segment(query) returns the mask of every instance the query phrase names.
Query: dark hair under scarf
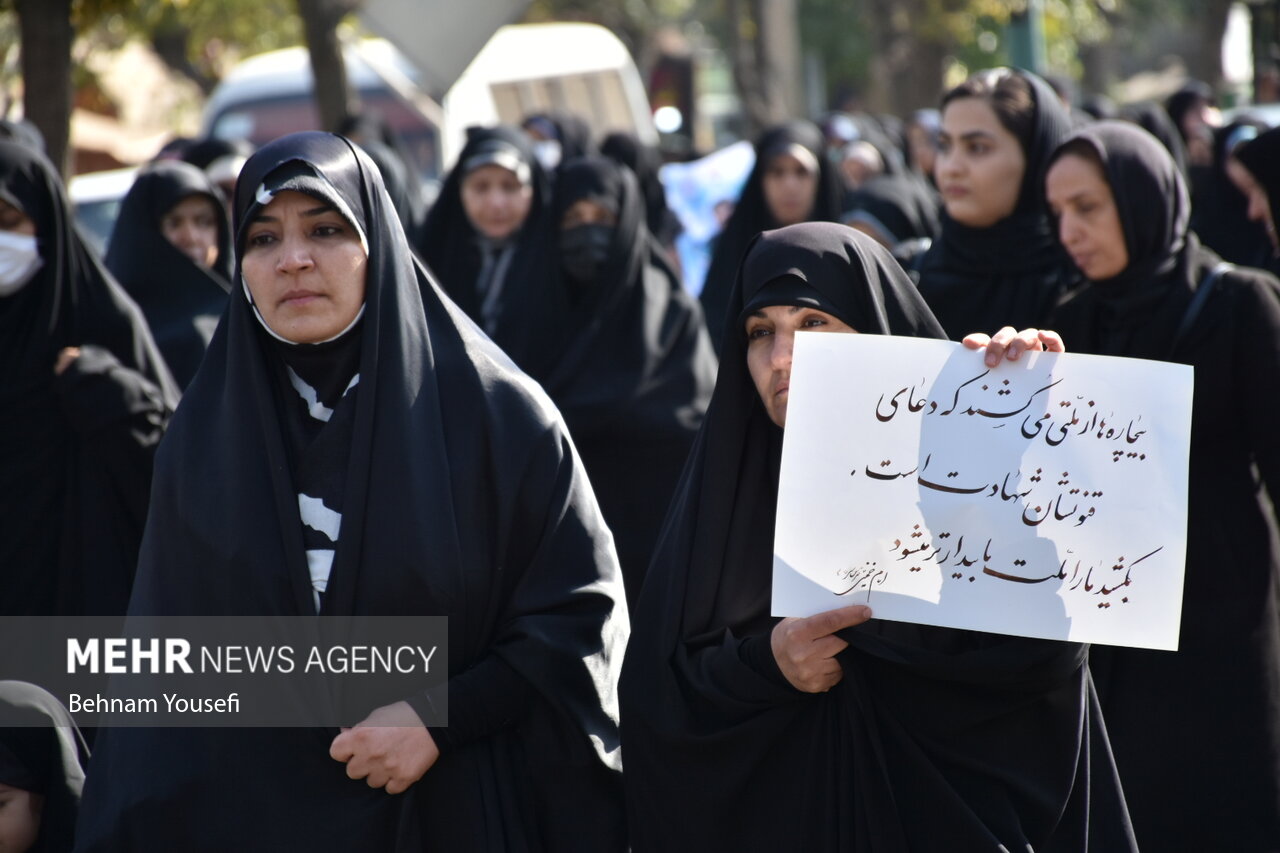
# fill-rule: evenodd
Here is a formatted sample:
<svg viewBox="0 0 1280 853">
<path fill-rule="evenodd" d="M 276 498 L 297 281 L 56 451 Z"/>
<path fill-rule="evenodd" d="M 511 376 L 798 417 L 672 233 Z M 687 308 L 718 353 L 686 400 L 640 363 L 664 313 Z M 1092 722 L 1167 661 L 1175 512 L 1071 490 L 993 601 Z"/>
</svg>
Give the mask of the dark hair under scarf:
<svg viewBox="0 0 1280 853">
<path fill-rule="evenodd" d="M 1109 764 L 1090 770 L 1089 760 L 1105 757 L 1104 738 L 1089 705 L 1084 646 L 878 622 L 840 635 L 857 649 L 839 655 L 845 678 L 826 694 L 802 694 L 784 680 L 770 651 L 772 550 L 782 431 L 769 420 L 749 373 L 742 312 L 772 304 L 812 304 L 862 332 L 942 339 L 943 331 L 891 254 L 870 238 L 838 224 L 807 223 L 763 233 L 749 247 L 735 284 L 715 394 L 677 491 L 636 612 L 621 684 L 629 818 L 635 850 L 800 849 L 829 853 L 840 850 L 1024 849 L 1023 840 L 1040 849 L 1130 849 L 1117 781 Z"/>
<path fill-rule="evenodd" d="M 326 133 L 298 133 L 266 145 L 247 161 L 237 186 L 234 223 L 241 236 L 266 180 L 283 167 L 319 180 L 319 190 L 333 195 L 368 239 L 365 307 L 360 325 L 359 380 L 346 467 L 341 534 L 320 613 L 383 615 L 438 614 L 450 618 L 450 704 L 459 730 L 488 726 L 452 743 L 433 768 L 404 794 L 394 797 L 352 779 L 327 754 L 335 730 L 109 729 L 101 736 L 81 815 L 85 850 L 118 849 L 126 839 L 145 849 L 226 850 L 249 838 L 261 849 L 470 849 L 489 832 L 488 849 L 534 846 L 533 833 L 562 850 L 571 836 L 590 849 L 614 849 L 617 781 L 617 721 L 612 687 L 627 626 L 614 556 L 572 448 L 551 402 L 443 294 L 411 252 L 376 167 L 351 141 Z M 228 311 L 160 451 L 153 504 L 130 612 L 140 614 L 297 616 L 316 612 L 271 365 L 275 356 L 237 274 Z M 508 689 L 489 702 L 479 700 L 498 682 Z M 343 706 L 358 712 L 366 698 L 347 696 Z M 514 817 L 538 810 L 537 829 Z"/>
<path fill-rule="evenodd" d="M 795 144 L 807 150 L 818 164 L 817 187 L 809 221 L 838 221 L 842 212 L 843 189 L 839 175 L 825 154 L 825 140 L 821 130 L 810 121 L 798 120 L 771 127 L 755 143 L 755 164 L 730 217 L 714 244 L 712 256 L 700 298 L 714 345 L 718 352 L 724 344 L 719 335 L 729 310 L 729 297 L 738 267 L 749 243 L 758 233 L 780 226 L 768 208 L 763 189 L 764 177 L 773 159 Z"/>
<path fill-rule="evenodd" d="M 160 161 L 141 170 L 124 199 L 103 261 L 142 309 L 158 345 L 179 386 L 185 388 L 197 370 L 214 329 L 225 308 L 233 263 L 230 227 L 222 194 L 202 170 L 182 161 Z M 165 238 L 161 228 L 163 217 L 184 199 L 195 196 L 207 199 L 213 206 L 217 232 L 217 259 L 210 270 L 198 265 Z"/>
<path fill-rule="evenodd" d="M 44 799 L 40 817 L 40 829 L 30 853 L 71 853 L 74 842 L 74 831 L 89 752 L 81 735 L 69 714 L 56 697 L 36 685 L 17 681 L 0 681 L 0 783 L 41 795 Z"/>
<path fill-rule="evenodd" d="M 942 209 L 940 237 L 920 262 L 920 291 L 952 340 L 974 331 L 992 332 L 1002 326 L 1043 327 L 1071 278 L 1069 261 L 1061 252 L 1054 237 L 1043 198 L 1043 182 L 1050 155 L 1071 130 L 1070 116 L 1052 89 L 1040 77 L 1022 70 L 1007 70 L 1027 81 L 1036 107 L 1028 137 L 1020 139 L 1026 163 L 1016 207 L 1009 216 L 986 228 L 973 228 L 957 222 Z"/>
<path fill-rule="evenodd" d="M 555 220 L 579 200 L 590 200 L 616 214 L 605 260 L 588 282 L 572 282 L 566 273 L 558 278 L 559 297 L 547 299 L 526 321 L 539 326 L 548 313 L 562 311 L 568 318 L 562 342 L 546 341 L 556 360 L 542 382 L 564 416 L 589 473 L 607 522 L 615 533 L 629 595 L 637 594 L 671 493 L 705 410 L 715 379 L 716 364 L 699 305 L 686 292 L 645 223 L 645 209 L 633 173 L 605 157 L 591 157 L 564 163 L 556 187 Z M 554 328 L 555 319 L 548 316 L 545 326 Z"/>
<path fill-rule="evenodd" d="M 24 211 L 34 224 L 42 266 L 21 290 L 0 300 L 0 484 L 0 563 L 5 581 L 0 587 L 0 613 L 52 613 L 55 606 L 75 612 L 107 612 L 124 608 L 146 510 L 152 452 L 180 395 L 139 310 L 80 236 L 58 172 L 41 152 L 17 142 L 0 141 L 0 197 Z M 82 346 L 82 362 L 59 378 L 53 368 L 61 349 Z M 86 562 L 92 563 L 93 572 L 81 572 Z"/>
</svg>

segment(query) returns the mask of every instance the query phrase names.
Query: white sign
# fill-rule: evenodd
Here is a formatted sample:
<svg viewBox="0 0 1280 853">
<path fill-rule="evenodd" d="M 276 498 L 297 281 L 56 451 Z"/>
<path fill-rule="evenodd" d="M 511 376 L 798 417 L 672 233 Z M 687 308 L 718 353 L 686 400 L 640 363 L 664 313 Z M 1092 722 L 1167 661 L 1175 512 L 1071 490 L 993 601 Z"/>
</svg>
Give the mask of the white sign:
<svg viewBox="0 0 1280 853">
<path fill-rule="evenodd" d="M 774 560 L 773 615 L 805 616 L 856 602 L 871 605 L 875 618 L 1031 637 L 1171 650 L 1177 649 L 1185 556 L 1188 463 L 1193 377 L 1191 367 L 1151 361 L 1071 354 L 1030 353 L 989 370 L 981 353 L 954 343 L 875 335 L 800 333 L 795 344 L 779 488 Z"/>
</svg>

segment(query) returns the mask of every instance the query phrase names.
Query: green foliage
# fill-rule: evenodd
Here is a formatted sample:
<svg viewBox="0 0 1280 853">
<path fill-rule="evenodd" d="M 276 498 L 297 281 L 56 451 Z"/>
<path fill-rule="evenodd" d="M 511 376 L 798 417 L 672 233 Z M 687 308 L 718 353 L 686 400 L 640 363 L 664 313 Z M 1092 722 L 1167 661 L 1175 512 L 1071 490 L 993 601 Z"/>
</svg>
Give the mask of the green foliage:
<svg viewBox="0 0 1280 853">
<path fill-rule="evenodd" d="M 74 14 L 78 32 L 98 40 L 106 47 L 119 46 L 130 39 L 139 38 L 151 42 L 159 36 L 185 36 L 188 59 L 196 69 L 213 78 L 219 77 L 227 64 L 245 56 L 304 43 L 295 0 L 76 0 Z"/>
</svg>

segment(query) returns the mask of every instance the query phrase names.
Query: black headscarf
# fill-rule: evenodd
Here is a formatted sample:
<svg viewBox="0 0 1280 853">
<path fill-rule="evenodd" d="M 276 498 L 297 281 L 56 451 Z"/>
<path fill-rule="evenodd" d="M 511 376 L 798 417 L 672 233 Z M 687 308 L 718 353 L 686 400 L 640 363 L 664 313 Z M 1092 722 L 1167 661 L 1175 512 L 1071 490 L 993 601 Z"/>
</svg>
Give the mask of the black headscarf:
<svg viewBox="0 0 1280 853">
<path fill-rule="evenodd" d="M 1035 117 L 1029 138 L 1022 140 L 1026 164 L 1016 208 L 1009 216 L 987 228 L 973 228 L 957 222 L 942 210 L 940 236 L 920 263 L 919 289 L 950 337 L 955 340 L 972 331 L 992 332 L 1006 324 L 1021 328 L 1044 325 L 1071 278 L 1070 266 L 1054 238 L 1043 198 L 1044 177 L 1051 153 L 1072 129 L 1068 112 L 1050 86 L 1034 74 L 1020 70 L 1012 72 L 1029 82 L 1035 104 Z"/>
<path fill-rule="evenodd" d="M 890 246 L 907 240 L 936 237 L 939 229 L 939 212 L 937 203 L 921 182 L 913 176 L 885 174 L 873 177 L 848 196 L 843 221 L 851 224 L 860 220 L 877 229 L 890 239 Z"/>
<path fill-rule="evenodd" d="M 1189 279 L 1189 251 L 1195 238 L 1188 233 L 1191 203 L 1185 181 L 1167 150 L 1154 136 L 1128 122 L 1106 121 L 1080 129 L 1067 139 L 1087 142 L 1100 158 L 1115 200 L 1129 258 L 1128 266 L 1112 279 L 1094 283 L 1090 290 L 1097 305 L 1097 344 L 1106 354 L 1165 359 L 1195 285 Z M 1054 156 L 1054 161 L 1071 150 L 1064 147 Z"/>
<path fill-rule="evenodd" d="M 555 294 L 550 284 L 555 274 L 551 247 L 555 226 L 551 209 L 552 200 L 549 179 L 534 155 L 528 137 L 515 127 L 499 126 L 469 130 L 468 141 L 427 217 L 419 250 L 422 258 L 450 297 L 498 343 L 528 374 L 541 381 L 555 360 L 554 348 L 564 337 L 558 324 L 564 313 L 546 312 L 545 321 L 558 325 L 528 322 L 532 312 L 539 312 Z M 505 261 L 494 260 L 502 269 L 497 304 L 484 311 L 485 299 L 477 284 L 484 265 L 483 252 L 500 257 L 504 248 L 492 244 L 469 221 L 460 196 L 467 163 L 476 155 L 499 148 L 509 153 L 527 169 L 533 197 L 525 222 L 509 240 L 513 241 L 512 252 Z"/>
<path fill-rule="evenodd" d="M 608 524 L 615 534 L 629 594 L 636 594 L 680 469 L 706 409 L 714 381 L 716 365 L 699 306 L 685 291 L 644 223 L 645 208 L 632 173 L 602 156 L 564 163 L 556 186 L 556 221 L 578 200 L 590 198 L 617 216 L 602 263 L 590 281 L 576 282 L 563 272 L 559 280 L 569 319 L 567 335 L 544 385 L 562 413 L 585 463 Z M 540 324 L 537 314 L 528 320 Z"/>
<path fill-rule="evenodd" d="M 1268 130 L 1269 126 L 1259 119 L 1245 115 L 1214 131 L 1212 174 L 1203 197 L 1193 205 L 1191 227 L 1205 245 L 1228 262 L 1276 271 L 1277 264 L 1263 224 L 1247 219 L 1248 200 L 1233 183 L 1226 171 L 1227 162 L 1237 147 L 1250 141 Z"/>
<path fill-rule="evenodd" d="M 601 154 L 631 169 L 636 176 L 645 205 L 647 228 L 662 245 L 671 245 L 679 228 L 679 222 L 667 205 L 664 187 L 659 177 L 661 162 L 658 150 L 653 146 L 642 144 L 634 134 L 625 132 L 615 132 L 606 136 L 599 147 Z"/>
<path fill-rule="evenodd" d="M 448 616 L 450 712 L 457 728 L 433 730 L 444 755 L 407 793 L 395 797 L 351 779 L 327 753 L 336 730 L 108 729 L 101 737 L 86 790 L 80 830 L 84 850 L 144 849 L 227 850 L 250 840 L 261 849 L 534 849 L 605 850 L 619 848 L 617 718 L 613 687 L 628 626 L 610 540 L 561 422 L 547 398 L 448 300 L 412 255 L 375 165 L 351 141 L 327 133 L 300 133 L 278 139 L 249 158 L 236 189 L 235 230 L 241 234 L 266 182 L 283 167 L 320 178 L 320 193 L 334 195 L 368 237 L 365 307 L 358 326 L 359 380 L 347 454 L 340 538 L 320 613 Z M 254 313 L 238 271 L 226 317 L 160 451 L 153 504 L 130 613 L 300 615 L 316 612 L 281 410 L 286 400 L 272 376 L 276 351 Z"/>
<path fill-rule="evenodd" d="M 0 300 L 0 490 L 0 613 L 50 614 L 55 610 L 119 612 L 126 602 L 146 510 L 152 453 L 179 394 L 138 308 L 103 267 L 81 237 L 56 169 L 40 152 L 20 143 L 0 141 L 0 197 L 24 211 L 34 224 L 42 266 L 21 290 Z M 83 355 L 59 377 L 53 367 L 61 349 L 80 346 Z"/>
<path fill-rule="evenodd" d="M 1242 144 L 1234 151 L 1234 155 L 1266 192 L 1273 220 L 1280 216 L 1280 128 L 1273 128 L 1262 133 L 1252 140 Z"/>
<path fill-rule="evenodd" d="M 808 221 L 838 221 L 842 212 L 843 188 L 838 173 L 825 154 L 825 141 L 821 130 L 811 122 L 798 120 L 771 127 L 757 141 L 755 147 L 755 163 L 733 211 L 722 232 L 716 239 L 705 282 L 700 297 L 713 343 L 718 351 L 723 346 L 719 336 L 724 326 L 735 275 L 747 246 L 757 233 L 780 226 L 768 208 L 763 189 L 764 176 L 773 158 L 793 145 L 799 145 L 813 155 L 819 169 L 814 205 Z"/>
<path fill-rule="evenodd" d="M 592 138 L 590 125 L 581 117 L 572 113 L 560 111 L 551 111 L 527 116 L 522 123 L 522 127 L 535 127 L 548 138 L 560 143 L 560 164 L 579 158 L 596 154 L 597 150 Z"/>
<path fill-rule="evenodd" d="M 142 169 L 124 200 L 103 261 L 142 309 L 158 346 L 180 387 L 188 385 L 199 366 L 214 329 L 225 308 L 233 264 L 230 226 L 221 192 L 200 169 L 181 161 L 161 161 Z M 199 266 L 166 239 L 160 227 L 165 214 L 191 195 L 206 198 L 213 204 L 218 231 L 216 259 L 212 269 Z"/>
<path fill-rule="evenodd" d="M 84 779 L 84 767 L 90 755 L 84 741 L 67 711 L 54 696 L 36 685 L 15 681 L 0 681 L 0 783 L 41 795 L 44 799 L 40 820 L 40 831 L 30 853 L 72 853 L 74 838 L 74 830 Z"/>
<path fill-rule="evenodd" d="M 1119 117 L 1138 125 L 1161 142 L 1171 156 L 1184 179 L 1188 178 L 1187 147 L 1180 130 L 1166 110 L 1156 103 L 1147 101 L 1129 105 L 1123 108 Z"/>
<path fill-rule="evenodd" d="M 1093 647 L 1091 663 L 1139 841 L 1147 850 L 1201 850 L 1222 847 L 1223 827 L 1228 825 L 1233 849 L 1268 850 L 1280 839 L 1280 643 L 1277 585 L 1280 574 L 1274 504 L 1280 482 L 1280 448 L 1273 437 L 1280 411 L 1280 281 L 1259 270 L 1219 268 L 1219 257 L 1201 247 L 1187 227 L 1187 190 L 1173 161 L 1154 137 L 1126 124 L 1102 123 L 1076 133 L 1099 154 L 1115 200 L 1130 256 L 1130 266 L 1113 280 L 1092 282 L 1074 293 L 1052 322 L 1074 350 L 1084 353 L 1175 361 L 1194 367 L 1183 606 L 1178 654 L 1116 647 Z M 1183 329 L 1193 298 L 1200 302 L 1193 320 Z M 1195 809 L 1171 809 L 1174 803 L 1196 803 Z M 1185 743 L 1175 757 L 1166 746 Z"/>
<path fill-rule="evenodd" d="M 1212 88 L 1208 83 L 1197 80 L 1191 80 L 1170 96 L 1165 103 L 1165 108 L 1179 134 L 1183 135 L 1183 122 L 1187 114 L 1192 110 L 1203 104 L 1211 104 L 1214 99 L 1214 93 Z"/>
<path fill-rule="evenodd" d="M 836 224 L 807 223 L 764 233 L 749 248 L 734 288 L 721 368 L 711 406 L 686 467 L 636 613 L 621 685 L 633 850 L 644 851 L 801 849 L 809 851 L 998 850 L 1132 850 L 1115 777 L 1091 702 L 1084 646 L 877 622 L 841 634 L 853 647 L 839 656 L 845 678 L 827 694 L 801 694 L 778 671 L 769 646 L 772 546 L 782 431 L 769 420 L 748 372 L 742 312 L 768 304 L 808 304 L 832 314 L 862 333 L 942 338 L 943 332 L 894 258 L 870 238 Z"/>
</svg>

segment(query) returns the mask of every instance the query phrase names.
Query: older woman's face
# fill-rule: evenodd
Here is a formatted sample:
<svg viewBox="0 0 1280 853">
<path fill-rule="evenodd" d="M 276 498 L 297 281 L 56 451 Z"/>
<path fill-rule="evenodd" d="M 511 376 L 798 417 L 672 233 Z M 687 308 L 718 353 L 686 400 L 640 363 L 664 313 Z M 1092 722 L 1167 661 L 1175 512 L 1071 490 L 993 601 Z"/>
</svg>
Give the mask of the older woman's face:
<svg viewBox="0 0 1280 853">
<path fill-rule="evenodd" d="M 40 795 L 0 783 L 0 851 L 7 853 L 24 853 L 34 845 L 38 837 L 44 798 Z"/>
<path fill-rule="evenodd" d="M 796 331 L 814 331 L 856 333 L 855 329 L 836 317 L 820 310 L 802 306 L 776 305 L 766 307 L 748 316 L 745 325 L 747 340 L 747 365 L 754 384 L 770 419 L 779 427 L 784 427 L 789 393 L 792 356 Z"/>
<path fill-rule="evenodd" d="M 294 191 L 280 192 L 249 224 L 241 266 L 244 280 L 261 315 L 271 329 L 285 339 L 298 343 L 316 343 L 335 337 L 354 321 L 364 300 L 367 262 L 366 252 L 354 227 L 335 209 L 310 195 Z"/>
<path fill-rule="evenodd" d="M 1016 207 L 1026 166 L 1026 159 L 1018 139 L 1001 124 L 993 108 L 982 98 L 966 97 L 949 102 L 943 111 L 938 153 L 935 162 L 935 178 L 949 216 L 957 222 L 973 228 L 988 228 L 1011 214 Z"/>
<path fill-rule="evenodd" d="M 218 254 L 218 210 L 214 200 L 202 194 L 192 194 L 182 199 L 162 216 L 160 226 L 163 236 L 175 247 L 200 267 L 208 269 L 216 262 Z"/>
<path fill-rule="evenodd" d="M 1068 154 L 1060 157 L 1049 170 L 1046 179 L 1046 192 L 1049 206 L 1058 223 L 1059 239 L 1075 264 L 1089 280 L 1104 281 L 1122 273 L 1129 263 L 1125 237 L 1112 190 L 1097 164 L 1078 156 Z"/>
<path fill-rule="evenodd" d="M 514 172 L 495 164 L 488 164 L 474 169 L 462 179 L 460 191 L 464 211 L 473 227 L 487 238 L 497 241 L 505 240 L 522 226 L 531 208 L 533 191 L 531 185 L 522 183 Z"/>
</svg>

